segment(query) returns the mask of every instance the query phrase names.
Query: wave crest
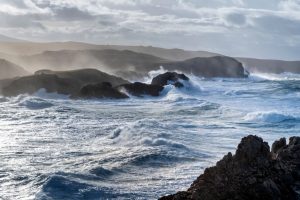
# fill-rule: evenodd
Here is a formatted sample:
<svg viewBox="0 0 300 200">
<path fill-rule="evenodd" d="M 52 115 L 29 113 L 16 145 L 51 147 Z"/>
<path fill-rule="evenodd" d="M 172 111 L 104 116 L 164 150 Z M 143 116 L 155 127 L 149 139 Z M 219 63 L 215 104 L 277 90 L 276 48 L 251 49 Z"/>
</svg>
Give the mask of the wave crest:
<svg viewBox="0 0 300 200">
<path fill-rule="evenodd" d="M 277 112 L 252 112 L 254 113 L 249 113 L 244 117 L 245 121 L 252 122 L 256 122 L 273 123 L 278 123 L 288 121 L 292 121 L 297 120 L 297 118 L 291 115 L 279 113 Z"/>
<path fill-rule="evenodd" d="M 53 104 L 43 99 L 38 98 L 34 97 L 28 97 L 23 100 L 17 105 L 22 106 L 23 106 L 29 109 L 34 110 L 44 109 L 49 108 L 55 105 L 53 105 Z"/>
</svg>

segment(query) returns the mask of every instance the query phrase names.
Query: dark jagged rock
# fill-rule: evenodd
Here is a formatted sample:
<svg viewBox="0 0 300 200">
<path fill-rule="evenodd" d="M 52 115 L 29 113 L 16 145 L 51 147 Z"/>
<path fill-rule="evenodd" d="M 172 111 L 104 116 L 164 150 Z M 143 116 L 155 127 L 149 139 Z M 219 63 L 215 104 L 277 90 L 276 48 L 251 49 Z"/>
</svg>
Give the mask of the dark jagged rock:
<svg viewBox="0 0 300 200">
<path fill-rule="evenodd" d="M 278 151 L 286 146 L 286 140 L 285 138 L 281 138 L 281 139 L 274 142 L 272 146 L 272 152 L 277 153 Z"/>
<path fill-rule="evenodd" d="M 112 87 L 111 83 L 107 82 L 102 82 L 104 83 L 94 84 L 90 84 L 83 87 L 81 89 L 79 93 L 79 96 L 85 98 L 108 98 L 121 99 L 128 98 L 128 96 L 126 94 L 122 93 L 116 89 Z"/>
<path fill-rule="evenodd" d="M 207 168 L 203 174 L 197 178 L 187 191 L 164 197 L 160 200 L 249 200 L 255 199 L 262 200 L 295 200 L 300 199 L 299 193 L 300 171 L 300 137 L 294 137 L 290 138 L 289 144 L 285 145 L 285 139 L 281 139 L 273 144 L 271 152 L 269 145 L 259 137 L 250 135 L 242 139 L 234 156 L 230 153 L 217 163 L 215 167 Z"/>
<path fill-rule="evenodd" d="M 152 85 L 156 85 L 165 86 L 169 84 L 173 84 L 176 87 L 183 87 L 183 84 L 179 81 L 188 81 L 189 79 L 186 75 L 182 74 L 179 74 L 175 72 L 166 72 L 166 73 L 158 75 L 159 76 L 154 77 L 151 83 Z"/>
<path fill-rule="evenodd" d="M 137 82 L 134 83 L 121 85 L 122 86 L 118 86 L 118 89 L 123 90 L 121 89 L 125 89 L 130 95 L 141 97 L 145 95 L 155 96 L 159 96 L 161 91 L 165 88 L 164 87 L 159 85 L 151 85 L 143 83 Z"/>
</svg>

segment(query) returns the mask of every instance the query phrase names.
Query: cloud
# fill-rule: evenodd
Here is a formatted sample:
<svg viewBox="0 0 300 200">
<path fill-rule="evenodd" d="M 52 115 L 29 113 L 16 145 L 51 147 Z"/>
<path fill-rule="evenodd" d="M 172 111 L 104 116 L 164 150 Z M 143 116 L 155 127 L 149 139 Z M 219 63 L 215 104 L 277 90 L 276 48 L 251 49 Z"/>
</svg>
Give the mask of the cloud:
<svg viewBox="0 0 300 200">
<path fill-rule="evenodd" d="M 213 0 L 121 0 L 1 0 L 0 7 L 0 30 L 5 33 L 28 39 L 53 40 L 78 40 L 90 42 L 104 43 L 140 44 L 193 49 L 204 49 L 216 51 L 227 54 L 239 54 L 253 56 L 269 55 L 266 51 L 274 52 L 273 57 L 280 56 L 287 58 L 294 58 L 294 50 L 299 48 L 300 44 L 296 42 L 300 35 L 300 0 Z M 281 55 L 275 50 L 279 45 L 282 50 Z"/>
</svg>

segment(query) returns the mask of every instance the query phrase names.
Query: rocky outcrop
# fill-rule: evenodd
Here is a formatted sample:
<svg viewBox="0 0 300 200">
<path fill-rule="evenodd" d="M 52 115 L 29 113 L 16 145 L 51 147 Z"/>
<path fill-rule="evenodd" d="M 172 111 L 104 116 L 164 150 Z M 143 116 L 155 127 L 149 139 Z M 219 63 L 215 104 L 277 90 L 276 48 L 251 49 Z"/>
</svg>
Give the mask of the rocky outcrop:
<svg viewBox="0 0 300 200">
<path fill-rule="evenodd" d="M 54 74 L 58 76 L 59 78 L 63 78 L 72 79 L 78 82 L 82 86 L 84 86 L 88 84 L 95 84 L 105 82 L 109 82 L 111 83 L 113 87 L 123 84 L 129 83 L 130 82 L 126 80 L 116 76 L 105 73 L 96 69 L 79 69 L 81 70 L 61 71 L 41 70 L 35 73 L 38 74 Z"/>
<path fill-rule="evenodd" d="M 124 84 L 118 87 L 119 90 L 124 90 L 130 94 L 134 96 L 141 97 L 145 95 L 154 96 L 159 96 L 161 91 L 165 88 L 164 87 L 159 85 L 146 84 L 144 83 L 137 82 L 129 84 Z"/>
<path fill-rule="evenodd" d="M 85 98 L 107 98 L 120 99 L 129 98 L 126 94 L 122 93 L 118 90 L 112 87 L 111 83 L 107 82 L 103 82 L 103 83 L 94 84 L 90 84 L 83 87 L 80 90 L 78 97 Z"/>
<path fill-rule="evenodd" d="M 175 86 L 176 87 L 182 87 L 184 86 L 182 82 L 180 81 L 188 81 L 189 79 L 186 75 L 182 74 L 179 74 L 175 72 L 166 72 L 166 73 L 158 75 L 159 76 L 154 77 L 151 83 L 152 85 L 156 85 L 165 86 L 169 84 L 171 84 Z"/>
<path fill-rule="evenodd" d="M 0 81 L 0 90 L 3 95 L 8 96 L 16 96 L 22 94 L 32 94 L 44 88 L 49 93 L 55 93 L 68 95 L 72 98 L 112 98 L 117 99 L 130 98 L 126 93 L 134 96 L 141 97 L 146 95 L 158 97 L 166 84 L 172 84 L 176 87 L 183 87 L 184 85 L 179 81 L 184 80 L 190 80 L 183 74 L 178 74 L 174 72 L 168 72 L 158 76 L 153 79 L 151 84 L 140 83 L 140 82 L 131 83 L 121 78 L 104 73 L 94 69 L 82 69 L 84 70 L 66 71 L 59 72 L 48 70 L 43 70 L 37 71 L 33 76 L 27 76 L 10 80 Z"/>
<path fill-rule="evenodd" d="M 234 156 L 229 153 L 213 167 L 206 169 L 204 173 L 198 177 L 187 191 L 164 197 L 160 200 L 249 200 L 256 199 L 267 200 L 293 200 L 300 199 L 299 191 L 300 175 L 300 137 L 291 137 L 287 146 L 285 139 L 281 139 L 273 144 L 270 152 L 270 146 L 259 137 L 250 135 L 242 139 L 238 147 Z"/>
</svg>

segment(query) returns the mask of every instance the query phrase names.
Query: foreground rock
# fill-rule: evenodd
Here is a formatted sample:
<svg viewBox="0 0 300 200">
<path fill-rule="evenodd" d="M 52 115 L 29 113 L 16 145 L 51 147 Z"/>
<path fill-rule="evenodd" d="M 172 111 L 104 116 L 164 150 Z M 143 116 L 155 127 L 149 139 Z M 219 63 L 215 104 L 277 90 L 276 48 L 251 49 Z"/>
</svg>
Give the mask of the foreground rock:
<svg viewBox="0 0 300 200">
<path fill-rule="evenodd" d="M 187 191 L 164 197 L 160 200 L 179 200 L 183 199 L 192 200 L 250 200 L 254 199 L 269 200 L 293 200 L 300 199 L 299 191 L 300 175 L 300 137 L 291 137 L 287 146 L 285 139 L 281 139 L 273 144 L 271 152 L 269 145 L 259 137 L 250 135 L 242 139 L 234 156 L 230 153 L 217 163 L 215 167 L 208 168 L 202 175 L 198 177 Z"/>
<path fill-rule="evenodd" d="M 153 78 L 152 82 L 151 83 L 152 85 L 156 85 L 165 86 L 169 84 L 171 84 L 175 86 L 176 87 L 182 87 L 184 86 L 182 82 L 180 81 L 188 81 L 189 79 L 186 75 L 182 74 L 179 74 L 175 72 L 166 72 L 166 73 L 159 75 Z"/>
<path fill-rule="evenodd" d="M 134 96 L 141 97 L 145 95 L 154 96 L 156 97 L 160 95 L 160 93 L 164 88 L 163 86 L 157 85 L 147 84 L 138 82 L 134 82 L 136 83 L 126 84 L 122 85 L 117 88 L 120 90 L 124 90 L 130 94 Z"/>
</svg>

